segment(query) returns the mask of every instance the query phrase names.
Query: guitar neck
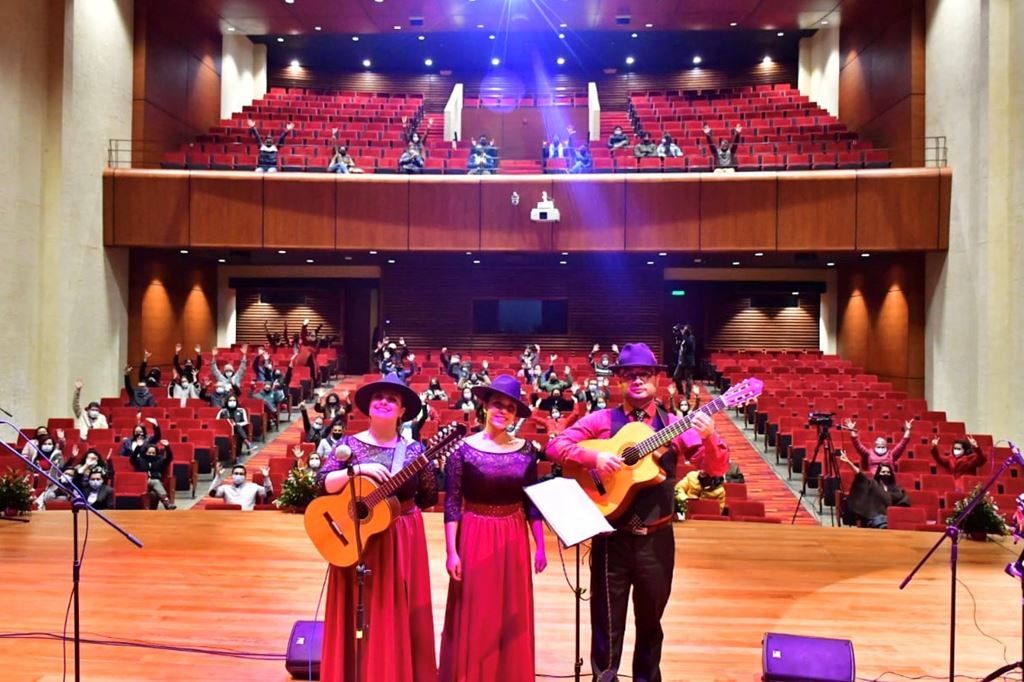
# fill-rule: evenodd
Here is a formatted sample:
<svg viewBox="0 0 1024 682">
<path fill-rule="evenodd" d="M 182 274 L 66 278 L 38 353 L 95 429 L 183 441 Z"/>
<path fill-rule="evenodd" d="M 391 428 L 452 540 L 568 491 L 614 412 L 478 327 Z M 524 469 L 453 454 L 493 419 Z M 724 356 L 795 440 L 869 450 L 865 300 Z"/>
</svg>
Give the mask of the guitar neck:
<svg viewBox="0 0 1024 682">
<path fill-rule="evenodd" d="M 430 461 L 433 449 L 426 451 L 398 472 L 386 482 L 365 498 L 364 502 L 370 507 L 396 494 L 399 489 L 407 482 L 422 471 Z"/>
<path fill-rule="evenodd" d="M 721 396 L 719 396 L 699 408 L 660 430 L 636 444 L 636 448 L 643 457 L 662 448 L 691 427 L 692 420 L 696 415 L 701 413 L 711 416 L 727 407 Z"/>
</svg>

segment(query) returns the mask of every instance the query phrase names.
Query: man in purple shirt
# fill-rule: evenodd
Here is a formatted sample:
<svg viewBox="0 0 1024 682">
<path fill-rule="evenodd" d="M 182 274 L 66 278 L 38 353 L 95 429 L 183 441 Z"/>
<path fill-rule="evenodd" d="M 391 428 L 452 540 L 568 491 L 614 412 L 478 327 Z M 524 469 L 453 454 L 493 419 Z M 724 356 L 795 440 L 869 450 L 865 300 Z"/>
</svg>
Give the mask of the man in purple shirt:
<svg viewBox="0 0 1024 682">
<path fill-rule="evenodd" d="M 661 618 L 670 596 L 675 554 L 672 527 L 677 461 L 687 460 L 713 476 L 724 476 L 729 462 L 727 447 L 719 440 L 710 416 L 696 412 L 691 428 L 672 441 L 659 461 L 667 476 L 663 483 L 640 490 L 630 505 L 615 520 L 616 533 L 593 539 L 591 558 L 591 662 L 594 680 L 617 681 L 630 591 L 634 589 L 635 639 L 632 673 L 635 682 L 661 682 L 660 662 L 663 638 Z M 614 453 L 589 451 L 576 444 L 584 440 L 610 438 L 630 421 L 643 421 L 657 431 L 678 419 L 655 404 L 657 374 L 665 370 L 645 343 L 624 344 L 613 370 L 621 385 L 625 405 L 590 413 L 550 441 L 545 453 L 558 464 L 568 460 L 598 471 L 605 478 L 612 476 L 623 466 L 623 459 Z"/>
</svg>

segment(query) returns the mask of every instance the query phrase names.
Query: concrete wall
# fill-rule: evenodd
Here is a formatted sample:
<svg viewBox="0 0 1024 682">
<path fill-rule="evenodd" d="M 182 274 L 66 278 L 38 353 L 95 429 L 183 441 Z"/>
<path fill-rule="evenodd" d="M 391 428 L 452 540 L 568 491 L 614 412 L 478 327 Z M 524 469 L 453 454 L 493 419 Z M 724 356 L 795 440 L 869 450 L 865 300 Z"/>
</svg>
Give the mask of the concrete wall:
<svg viewBox="0 0 1024 682">
<path fill-rule="evenodd" d="M 798 89 L 829 112 L 833 116 L 839 117 L 839 73 L 840 67 L 839 44 L 839 31 L 836 27 L 818 30 L 813 36 L 801 39 L 800 44 L 798 82 Z"/>
<path fill-rule="evenodd" d="M 0 101 L 0 114 L 10 127 L 9 171 L 0 183 L 0 236 L 7 261 L 0 276 L 0 342 L 8 352 L 4 378 L 0 385 L 0 404 L 28 427 L 48 416 L 69 415 L 73 380 L 83 378 L 87 396 L 114 395 L 120 384 L 127 325 L 127 256 L 119 250 L 105 250 L 102 245 L 102 175 L 109 138 L 130 138 L 132 102 L 132 0 L 52 0 L 48 2 L 0 3 L 0 75 L 4 96 Z"/>
<path fill-rule="evenodd" d="M 267 90 L 267 78 L 266 45 L 254 45 L 246 36 L 225 33 L 223 37 L 222 52 L 221 90 L 221 119 L 228 119 L 233 112 L 241 111 L 242 107 L 263 96 Z"/>
<path fill-rule="evenodd" d="M 1022 82 L 1024 78 L 1024 47 L 1018 37 L 1024 29 L 1024 6 L 1015 0 L 964 2 L 957 0 L 928 0 L 927 5 L 927 67 L 926 135 L 946 135 L 953 176 L 949 252 L 929 255 L 926 265 L 926 383 L 928 399 L 955 419 L 965 420 L 970 430 L 990 432 L 997 438 L 1020 438 L 1024 433 L 1019 418 L 1016 398 L 1024 387 L 1024 338 L 1019 331 L 1024 319 L 1024 277 L 1019 266 L 1024 259 L 1024 165 L 1018 152 L 1022 142 Z"/>
</svg>

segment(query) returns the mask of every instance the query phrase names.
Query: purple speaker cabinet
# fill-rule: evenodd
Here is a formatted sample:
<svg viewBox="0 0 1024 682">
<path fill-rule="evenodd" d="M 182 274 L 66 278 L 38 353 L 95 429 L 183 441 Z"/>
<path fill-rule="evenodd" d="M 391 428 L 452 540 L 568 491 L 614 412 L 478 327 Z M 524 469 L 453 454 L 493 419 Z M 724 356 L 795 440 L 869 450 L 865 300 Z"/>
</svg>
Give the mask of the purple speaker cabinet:
<svg viewBox="0 0 1024 682">
<path fill-rule="evenodd" d="M 766 633 L 763 642 L 763 682 L 855 682 L 855 665 L 853 645 L 849 640 L 829 639 L 777 633 Z"/>
<path fill-rule="evenodd" d="M 323 631 L 323 623 L 319 621 L 297 621 L 293 626 L 288 643 L 286 657 L 286 669 L 293 678 L 305 680 L 311 679 L 319 680 Z"/>
</svg>

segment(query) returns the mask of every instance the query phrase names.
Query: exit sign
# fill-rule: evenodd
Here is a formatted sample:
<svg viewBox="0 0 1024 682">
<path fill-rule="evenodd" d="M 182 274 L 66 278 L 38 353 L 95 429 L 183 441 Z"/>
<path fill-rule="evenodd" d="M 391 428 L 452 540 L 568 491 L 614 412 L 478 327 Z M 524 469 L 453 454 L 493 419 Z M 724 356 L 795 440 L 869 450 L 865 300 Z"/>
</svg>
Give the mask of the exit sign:
<svg viewBox="0 0 1024 682">
<path fill-rule="evenodd" d="M 672 290 L 670 295 L 680 297 L 686 295 L 686 291 L 684 290 Z"/>
</svg>

